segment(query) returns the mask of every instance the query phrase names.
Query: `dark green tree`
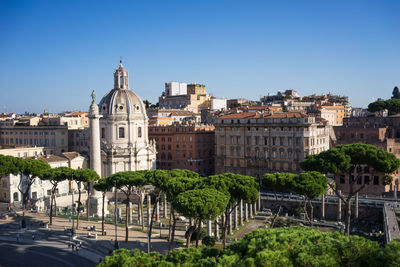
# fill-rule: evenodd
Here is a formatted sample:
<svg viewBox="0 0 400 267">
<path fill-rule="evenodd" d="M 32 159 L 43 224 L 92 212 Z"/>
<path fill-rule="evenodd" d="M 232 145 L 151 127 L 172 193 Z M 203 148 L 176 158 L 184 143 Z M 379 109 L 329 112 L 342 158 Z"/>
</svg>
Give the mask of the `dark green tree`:
<svg viewBox="0 0 400 267">
<path fill-rule="evenodd" d="M 223 213 L 226 209 L 228 202 L 230 198 L 229 196 L 214 189 L 210 188 L 200 189 L 190 190 L 179 194 L 174 200 L 172 204 L 177 211 L 185 216 L 194 220 L 194 227 L 188 232 L 187 239 L 187 247 L 189 247 L 192 234 L 199 229 L 201 222 L 207 220 L 214 220 Z M 199 235 L 196 235 L 196 248 L 198 245 L 198 239 Z"/>
<path fill-rule="evenodd" d="M 125 171 L 123 172 L 119 172 L 112 175 L 106 178 L 108 180 L 107 183 L 115 185 L 119 190 L 125 194 L 126 198 L 125 231 L 125 242 L 128 242 L 129 234 L 129 229 L 128 227 L 130 211 L 129 202 L 130 204 L 130 198 L 133 193 L 136 186 L 144 184 L 150 184 L 146 177 L 146 171 Z M 116 206 L 116 199 L 115 204 Z"/>
<path fill-rule="evenodd" d="M 5 176 L 9 176 L 7 175 L 12 174 L 16 175 L 19 174 L 19 168 L 21 159 L 12 156 L 8 156 L 0 155 L 0 179 Z"/>
<path fill-rule="evenodd" d="M 83 205 L 81 201 L 81 184 L 86 182 L 87 186 L 87 220 L 89 220 L 90 198 L 91 186 L 92 182 L 96 181 L 100 179 L 99 175 L 94 171 L 90 169 L 77 169 L 79 170 L 74 170 L 73 174 L 73 178 L 78 184 L 78 194 L 77 223 L 77 228 L 79 227 L 79 223 L 80 213 L 84 210 Z"/>
<path fill-rule="evenodd" d="M 398 239 L 396 239 L 392 241 L 387 244 L 384 250 L 384 263 L 382 263 L 382 266 L 392 267 L 396 267 L 400 266 L 400 239 L 396 238 Z"/>
<path fill-rule="evenodd" d="M 327 151 L 321 152 L 320 154 L 308 156 L 300 165 L 303 170 L 308 171 L 318 171 L 326 174 L 330 173 L 336 175 L 340 173 L 348 173 L 350 177 L 357 177 L 357 179 L 349 178 L 350 190 L 346 198 L 339 193 L 333 184 L 329 184 L 334 191 L 342 200 L 345 204 L 346 217 L 345 222 L 345 230 L 348 236 L 350 233 L 351 209 L 351 204 L 353 196 L 367 185 L 369 181 L 356 188 L 356 181 L 361 178 L 365 166 L 372 168 L 372 171 L 386 174 L 390 174 L 397 170 L 400 166 L 400 161 L 391 153 L 385 151 L 374 146 L 360 143 L 354 143 L 356 144 L 343 145 L 339 145 Z M 326 155 L 335 155 L 344 161 L 340 161 L 336 158 L 331 158 Z M 391 179 L 386 179 L 386 183 L 391 183 Z"/>
<path fill-rule="evenodd" d="M 378 100 L 374 102 L 373 102 L 368 105 L 368 111 L 371 112 L 378 112 L 384 110 L 382 109 L 387 109 L 387 105 L 386 101 L 382 100 Z"/>
<path fill-rule="evenodd" d="M 111 190 L 114 185 L 111 183 L 109 182 L 111 181 L 105 178 L 101 178 L 96 184 L 93 185 L 94 189 L 100 192 L 102 192 L 102 235 L 104 235 L 104 230 L 105 204 L 105 200 L 106 192 L 110 190 Z"/>
<path fill-rule="evenodd" d="M 308 220 L 312 225 L 313 215 L 313 208 L 311 200 L 320 196 L 328 189 L 328 179 L 324 175 L 319 172 L 313 171 L 308 172 L 299 174 L 295 176 L 293 181 L 292 188 L 293 192 L 299 195 L 303 195 L 305 199 L 303 209 Z M 310 207 L 310 215 L 308 215 L 307 208 L 307 203 Z"/>
<path fill-rule="evenodd" d="M 277 192 L 291 192 L 293 191 L 293 187 L 294 179 L 296 175 L 291 173 L 282 173 L 276 172 L 278 173 L 267 173 L 263 175 L 262 180 L 262 186 L 264 189 L 274 191 L 276 200 L 278 200 L 277 196 Z M 284 198 L 284 194 L 281 194 L 281 199 L 279 202 L 277 211 L 271 221 L 271 223 L 270 227 L 273 228 L 276 220 L 281 210 Z"/>
<path fill-rule="evenodd" d="M 392 97 L 390 98 L 395 99 L 400 99 L 400 92 L 397 86 L 395 86 L 392 93 Z"/>
<path fill-rule="evenodd" d="M 222 232 L 223 246 L 225 247 L 226 243 L 226 239 L 229 219 L 227 219 L 232 212 L 237 206 L 241 200 L 245 203 L 252 204 L 258 199 L 259 195 L 259 184 L 254 177 L 246 176 L 238 174 L 226 173 L 217 175 L 209 176 L 201 180 L 197 187 L 200 189 L 203 188 L 212 188 L 217 190 L 221 192 L 230 197 L 229 201 L 224 213 L 225 214 L 224 218 L 220 224 L 219 222 Z"/>
<path fill-rule="evenodd" d="M 29 193 L 31 186 L 36 178 L 42 179 L 46 171 L 50 169 L 50 165 L 48 163 L 41 160 L 27 158 L 19 161 L 15 161 L 19 166 L 19 171 L 21 176 L 18 188 L 22 195 L 23 205 L 23 212 L 22 227 L 24 228 L 26 227 L 25 216 L 26 205 L 28 201 L 29 197 Z"/>
<path fill-rule="evenodd" d="M 43 175 L 42 179 L 47 180 L 52 184 L 51 194 L 50 201 L 50 214 L 49 212 L 50 218 L 50 225 L 52 224 L 53 212 L 53 207 L 54 207 L 56 215 L 57 215 L 56 197 L 55 196 L 57 191 L 57 187 L 60 182 L 70 179 L 71 175 L 71 169 L 66 167 L 57 167 L 59 168 L 50 169 L 46 171 Z"/>
<path fill-rule="evenodd" d="M 170 171 L 171 178 L 161 187 L 162 191 L 166 193 L 168 201 L 172 202 L 180 193 L 190 190 L 194 189 L 199 183 L 200 179 L 198 174 L 189 170 L 174 169 Z M 169 250 L 171 250 L 174 240 L 175 236 L 175 232 L 177 219 L 175 211 L 172 205 L 170 210 L 169 227 L 169 232 L 168 236 L 169 244 Z"/>
</svg>

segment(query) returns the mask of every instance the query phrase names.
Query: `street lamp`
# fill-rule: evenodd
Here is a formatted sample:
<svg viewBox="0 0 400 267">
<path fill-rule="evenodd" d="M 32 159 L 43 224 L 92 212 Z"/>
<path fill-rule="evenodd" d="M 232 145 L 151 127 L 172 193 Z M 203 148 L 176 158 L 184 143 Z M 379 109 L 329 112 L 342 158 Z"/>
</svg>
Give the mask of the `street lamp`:
<svg viewBox="0 0 400 267">
<path fill-rule="evenodd" d="M 75 235 L 74 222 L 75 211 L 74 213 L 75 210 L 74 195 L 74 189 L 72 188 L 72 205 L 71 209 L 72 215 L 72 223 L 71 236 L 71 240 L 72 242 Z M 72 175 L 72 181 L 73 179 L 73 173 Z M 72 184 L 70 185 L 72 186 Z"/>
<path fill-rule="evenodd" d="M 119 244 L 117 238 L 117 194 L 116 179 L 114 182 L 115 188 L 114 187 L 115 194 L 114 192 L 115 202 L 114 216 L 115 218 L 115 238 L 114 249 L 119 249 Z"/>
</svg>

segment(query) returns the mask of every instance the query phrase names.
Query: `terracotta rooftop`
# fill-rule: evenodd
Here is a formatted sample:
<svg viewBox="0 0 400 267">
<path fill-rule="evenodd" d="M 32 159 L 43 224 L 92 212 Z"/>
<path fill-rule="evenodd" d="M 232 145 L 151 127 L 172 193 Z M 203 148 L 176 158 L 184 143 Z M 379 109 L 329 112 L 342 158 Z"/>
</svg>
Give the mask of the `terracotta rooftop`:
<svg viewBox="0 0 400 267">
<path fill-rule="evenodd" d="M 44 161 L 49 163 L 52 162 L 67 161 L 67 159 L 63 157 L 54 155 L 45 155 L 47 156 L 42 155 L 40 156 L 38 156 L 37 159 Z"/>
<path fill-rule="evenodd" d="M 272 118 L 270 119 L 277 118 L 304 118 L 309 117 L 307 114 L 298 112 L 293 112 L 275 113 L 271 114 L 269 113 L 259 114 L 261 113 L 247 112 L 245 113 L 240 113 L 230 114 L 219 117 L 219 119 L 249 119 L 268 118 Z"/>
<path fill-rule="evenodd" d="M 61 154 L 70 160 L 72 160 L 80 156 L 81 155 L 77 152 L 65 152 Z"/>
</svg>

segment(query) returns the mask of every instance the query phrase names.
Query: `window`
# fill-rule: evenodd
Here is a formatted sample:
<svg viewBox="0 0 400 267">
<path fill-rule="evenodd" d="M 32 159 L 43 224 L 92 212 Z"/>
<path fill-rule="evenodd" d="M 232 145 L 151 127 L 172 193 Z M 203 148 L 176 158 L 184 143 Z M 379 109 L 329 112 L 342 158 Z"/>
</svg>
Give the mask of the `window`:
<svg viewBox="0 0 400 267">
<path fill-rule="evenodd" d="M 142 137 L 142 128 L 140 127 L 138 127 L 138 137 Z"/>
<path fill-rule="evenodd" d="M 105 138 L 105 128 L 101 128 L 101 138 Z"/>
<path fill-rule="evenodd" d="M 345 175 L 340 175 L 340 184 L 345 184 Z"/>
<path fill-rule="evenodd" d="M 362 176 L 357 176 L 357 184 L 361 184 L 362 182 Z"/>
<path fill-rule="evenodd" d="M 364 176 L 364 184 L 369 184 L 369 181 L 370 177 L 368 176 Z"/>
<path fill-rule="evenodd" d="M 125 138 L 125 131 L 124 127 L 119 127 L 119 138 Z"/>
<path fill-rule="evenodd" d="M 379 185 L 379 176 L 374 176 L 374 179 L 373 184 L 375 185 Z"/>
</svg>

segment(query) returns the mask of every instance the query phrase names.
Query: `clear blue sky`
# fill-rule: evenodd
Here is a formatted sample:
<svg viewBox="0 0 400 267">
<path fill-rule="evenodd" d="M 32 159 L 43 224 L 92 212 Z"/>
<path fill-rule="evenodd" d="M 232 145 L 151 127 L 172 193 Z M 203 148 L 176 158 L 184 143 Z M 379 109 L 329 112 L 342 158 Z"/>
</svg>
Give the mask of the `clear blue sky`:
<svg viewBox="0 0 400 267">
<path fill-rule="evenodd" d="M 291 88 L 295 89 L 302 95 L 328 92 L 350 96 L 351 103 L 355 106 L 365 106 L 375 98 L 389 98 L 393 87 L 400 84 L 400 1 L 348 1 L 288 1 L 199 1 L 71 1 L 10 1 L 0 0 L 0 112 L 7 105 L 7 112 L 42 112 L 45 107 L 51 112 L 59 112 L 65 110 L 88 110 L 91 90 L 95 89 L 99 99 L 113 87 L 113 71 L 118 65 L 121 55 L 130 75 L 130 86 L 141 98 L 156 102 L 167 80 L 205 83 L 208 91 L 219 97 L 258 99 L 262 95 Z"/>
</svg>

